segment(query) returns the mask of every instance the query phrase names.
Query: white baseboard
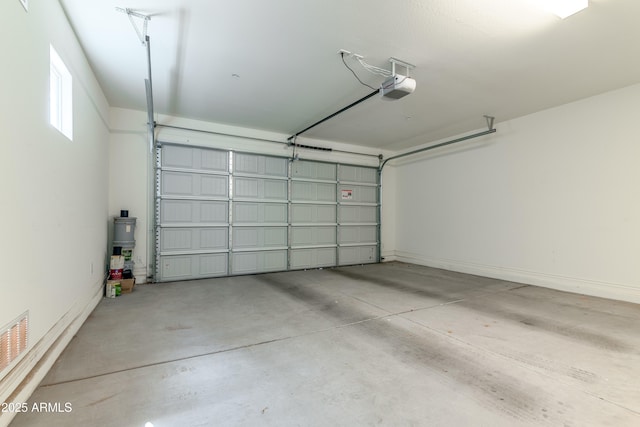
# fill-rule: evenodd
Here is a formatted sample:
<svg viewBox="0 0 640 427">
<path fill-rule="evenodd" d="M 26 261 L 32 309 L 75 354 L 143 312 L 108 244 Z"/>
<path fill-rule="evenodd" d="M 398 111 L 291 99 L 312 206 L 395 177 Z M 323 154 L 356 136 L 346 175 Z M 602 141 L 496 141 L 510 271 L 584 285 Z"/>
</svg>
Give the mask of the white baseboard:
<svg viewBox="0 0 640 427">
<path fill-rule="evenodd" d="M 391 251 L 392 252 L 382 252 L 381 255 L 382 259 L 381 262 L 389 262 L 396 261 L 397 259 L 395 252 Z"/>
<path fill-rule="evenodd" d="M 89 300 L 78 300 L 70 310 L 32 347 L 0 382 L 0 402 L 13 403 L 26 402 L 50 369 L 59 356 L 103 297 L 104 289 L 103 283 L 101 281 L 95 288 Z M 7 427 L 16 414 L 12 413 L 0 413 L 0 427 Z"/>
<path fill-rule="evenodd" d="M 134 266 L 134 269 L 133 274 L 136 280 L 136 284 L 143 284 L 147 282 L 148 273 L 146 267 L 135 268 Z"/>
<path fill-rule="evenodd" d="M 395 251 L 395 260 L 420 265 L 503 280 L 539 286 L 569 292 L 624 301 L 640 304 L 640 287 L 606 282 L 596 281 L 539 272 L 535 272 L 506 267 L 499 267 L 454 260 L 428 258 L 418 254 L 400 251 Z"/>
</svg>

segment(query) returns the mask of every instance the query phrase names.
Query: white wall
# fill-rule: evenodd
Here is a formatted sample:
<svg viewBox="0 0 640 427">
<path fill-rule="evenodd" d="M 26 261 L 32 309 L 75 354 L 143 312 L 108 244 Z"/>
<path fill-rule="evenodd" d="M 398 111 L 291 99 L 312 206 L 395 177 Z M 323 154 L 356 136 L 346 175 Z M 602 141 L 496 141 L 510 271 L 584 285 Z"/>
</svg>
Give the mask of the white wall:
<svg viewBox="0 0 640 427">
<path fill-rule="evenodd" d="M 146 114 L 141 112 L 112 108 L 110 112 L 110 123 L 112 130 L 109 145 L 109 243 L 109 250 L 112 251 L 113 233 L 113 217 L 120 217 L 120 210 L 129 210 L 129 216 L 137 218 L 135 234 L 136 246 L 133 251 L 134 273 L 138 283 L 146 283 L 147 271 L 147 253 L 146 249 L 147 241 L 147 230 L 150 224 L 147 217 L 147 210 L 152 206 L 148 203 L 151 189 L 149 185 L 149 170 L 153 171 L 150 164 L 151 158 L 148 147 L 146 125 Z"/>
<path fill-rule="evenodd" d="M 0 48 L 4 59 L 0 72 L 0 225 L 2 232 L 0 247 L 0 328 L 27 310 L 29 314 L 29 345 L 26 353 L 0 373 L 0 403 L 15 391 L 12 400 L 26 399 L 78 327 L 100 299 L 105 265 L 107 238 L 107 205 L 108 105 L 96 81 L 57 1 L 30 1 L 30 9 L 27 14 L 18 0 L 0 2 L 1 27 Z M 49 125 L 49 46 L 51 42 L 73 75 L 74 138 L 71 142 Z M 16 388 L 50 347 L 51 352 L 32 373 L 24 387 Z M 10 415 L 1 413 L 0 425 L 8 424 Z"/>
<path fill-rule="evenodd" d="M 397 163 L 395 227 L 397 231 L 395 254 L 399 260 L 593 295 L 640 302 L 640 198 L 637 193 L 640 186 L 640 147 L 637 125 L 640 114 L 640 84 L 498 124 L 496 134 L 442 149 Z"/>
<path fill-rule="evenodd" d="M 134 273 L 138 282 L 142 282 L 153 273 L 151 267 L 154 261 L 148 259 L 153 243 L 152 217 L 153 213 L 151 186 L 153 182 L 153 166 L 147 133 L 147 116 L 145 112 L 116 108 L 112 108 L 110 114 L 110 125 L 112 130 L 109 147 L 110 170 L 109 213 L 111 217 L 119 216 L 121 208 L 129 210 L 129 215 L 138 218 L 135 233 L 136 246 L 134 252 Z M 291 156 L 293 150 L 285 144 L 272 143 L 261 140 L 286 141 L 288 135 L 161 115 L 155 119 L 158 124 L 201 130 L 220 134 L 180 130 L 159 126 L 156 131 L 158 141 L 192 145 L 281 156 Z M 305 139 L 297 141 L 302 144 L 362 153 L 372 154 L 375 156 L 363 156 L 337 152 L 328 152 L 300 149 L 296 150 L 301 159 L 337 162 L 377 167 L 379 165 L 378 154 L 389 155 L 387 151 L 325 141 Z M 393 173 L 383 176 L 383 186 L 392 186 Z M 393 228 L 384 226 L 382 233 L 388 236 L 384 241 L 391 241 Z M 393 214 L 383 209 L 382 216 L 386 217 Z M 110 233 L 110 240 L 114 239 Z"/>
</svg>

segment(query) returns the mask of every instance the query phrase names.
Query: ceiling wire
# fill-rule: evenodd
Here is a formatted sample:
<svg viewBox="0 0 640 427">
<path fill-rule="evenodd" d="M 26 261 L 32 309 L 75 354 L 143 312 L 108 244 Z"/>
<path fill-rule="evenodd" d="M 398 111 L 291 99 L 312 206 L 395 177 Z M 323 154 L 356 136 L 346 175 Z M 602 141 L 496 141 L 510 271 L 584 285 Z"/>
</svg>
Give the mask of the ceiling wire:
<svg viewBox="0 0 640 427">
<path fill-rule="evenodd" d="M 360 55 L 354 55 L 354 56 L 362 66 L 366 70 L 374 74 L 380 75 L 384 77 L 390 77 L 392 74 L 392 72 L 388 70 L 383 69 L 379 67 L 374 66 L 365 62 Z"/>
<path fill-rule="evenodd" d="M 344 52 L 340 52 L 342 61 L 345 66 L 354 76 L 361 84 L 370 88 L 374 90 L 377 90 L 377 88 L 363 82 L 358 76 L 352 68 L 348 66 L 344 58 Z"/>
</svg>

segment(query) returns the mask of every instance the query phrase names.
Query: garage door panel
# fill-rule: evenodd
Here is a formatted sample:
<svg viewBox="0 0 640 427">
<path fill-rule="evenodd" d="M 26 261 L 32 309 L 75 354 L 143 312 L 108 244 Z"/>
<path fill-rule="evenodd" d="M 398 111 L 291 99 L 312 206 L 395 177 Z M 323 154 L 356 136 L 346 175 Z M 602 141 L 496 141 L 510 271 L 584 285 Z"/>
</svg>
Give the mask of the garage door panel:
<svg viewBox="0 0 640 427">
<path fill-rule="evenodd" d="M 330 267 L 336 265 L 336 248 L 311 248 L 307 249 L 291 249 L 291 261 L 290 263 L 291 269 L 302 269 L 309 268 Z"/>
<path fill-rule="evenodd" d="M 234 227 L 233 234 L 233 249 L 244 249 L 249 248 L 262 249 L 272 247 L 287 247 L 287 227 Z"/>
<path fill-rule="evenodd" d="M 259 174 L 259 175 L 287 177 L 288 172 L 288 159 L 282 158 L 272 157 L 241 153 L 236 153 L 234 160 L 234 173 Z"/>
<path fill-rule="evenodd" d="M 195 197 L 218 198 L 224 198 L 228 197 L 228 176 L 216 175 L 197 174 L 185 172 L 162 171 L 162 190 L 163 196 L 182 196 Z"/>
<path fill-rule="evenodd" d="M 342 205 L 340 208 L 340 212 L 339 223 L 377 223 L 377 208 L 374 206 L 348 206 Z"/>
<path fill-rule="evenodd" d="M 201 157 L 200 169 L 213 171 L 228 172 L 228 165 L 229 157 L 228 152 L 224 151 L 219 151 L 207 149 L 200 149 Z"/>
<path fill-rule="evenodd" d="M 234 223 L 238 224 L 247 223 L 287 223 L 287 216 L 288 205 L 284 203 L 235 202 L 233 206 L 233 213 Z"/>
<path fill-rule="evenodd" d="M 283 271 L 287 269 L 287 250 L 275 250 L 271 251 L 244 252 L 234 253 L 232 259 L 232 274 L 248 274 L 273 271 Z"/>
<path fill-rule="evenodd" d="M 228 253 L 217 253 L 215 254 L 179 255 L 171 256 L 160 256 L 161 276 L 162 280 L 183 280 L 227 275 Z"/>
<path fill-rule="evenodd" d="M 228 176 L 202 175 L 200 178 L 200 196 L 207 197 L 228 197 Z"/>
<path fill-rule="evenodd" d="M 344 181 L 360 183 L 377 184 L 377 177 L 378 171 L 374 168 L 363 167 L 346 165 L 340 165 L 339 172 L 339 180 Z"/>
<path fill-rule="evenodd" d="M 163 194 L 170 195 L 189 196 L 193 194 L 194 190 L 194 180 L 192 175 L 184 173 L 170 172 L 162 171 L 162 181 Z"/>
<path fill-rule="evenodd" d="M 165 229 L 167 228 L 161 230 L 160 243 L 161 251 L 176 251 L 180 250 L 184 251 L 191 250 L 194 245 L 192 229 Z"/>
<path fill-rule="evenodd" d="M 264 186 L 264 192 L 261 198 L 267 199 L 287 200 L 287 182 L 282 180 L 274 181 L 276 180 L 263 180 Z"/>
<path fill-rule="evenodd" d="M 291 228 L 291 243 L 292 247 L 301 246 L 326 245 L 336 245 L 336 227 L 312 227 L 296 226 Z"/>
<path fill-rule="evenodd" d="M 160 219 L 160 223 L 188 223 L 194 221 L 194 206 L 194 202 L 190 201 L 184 201 L 162 200 L 160 203 L 161 208 L 160 209 L 161 214 Z"/>
<path fill-rule="evenodd" d="M 295 161 L 292 165 L 292 178 L 310 179 L 317 180 L 325 180 L 336 181 L 336 172 L 337 168 L 336 164 L 307 161 Z"/>
<path fill-rule="evenodd" d="M 263 214 L 262 218 L 264 222 L 271 223 L 280 223 L 278 222 L 286 223 L 288 219 L 288 205 L 282 204 L 263 204 Z"/>
<path fill-rule="evenodd" d="M 311 201 L 334 202 L 336 201 L 336 185 L 327 183 L 321 183 L 301 181 L 292 181 L 292 201 Z"/>
<path fill-rule="evenodd" d="M 161 257 L 161 270 L 163 279 L 168 279 L 189 278 L 193 276 L 194 272 L 194 256 L 173 256 L 171 257 Z"/>
<path fill-rule="evenodd" d="M 377 246 L 372 245 L 370 246 L 340 247 L 339 250 L 339 255 L 340 265 L 349 265 L 371 263 L 377 262 Z"/>
<path fill-rule="evenodd" d="M 167 145 L 162 148 L 163 152 L 162 159 L 162 168 L 176 168 L 197 170 L 227 172 L 228 168 L 228 152 L 203 148 L 172 145 Z"/>
<path fill-rule="evenodd" d="M 343 202 L 352 203 L 377 203 L 377 187 L 369 186 L 362 186 L 345 184 L 341 184 L 338 188 L 338 192 L 339 196 Z M 343 195 L 347 194 L 349 195 L 349 199 L 345 200 Z"/>
<path fill-rule="evenodd" d="M 190 147 L 168 146 L 163 148 L 162 165 L 164 167 L 172 167 L 183 168 L 196 169 L 196 162 L 198 161 L 195 149 Z"/>
<path fill-rule="evenodd" d="M 215 254 L 201 255 L 198 257 L 199 265 L 198 264 L 199 270 L 198 272 L 200 277 L 206 277 L 223 275 L 227 275 L 228 265 L 228 253 L 222 253 L 220 254 Z"/>
<path fill-rule="evenodd" d="M 278 180 L 244 177 L 234 177 L 234 198 L 244 198 L 270 200 L 287 200 L 287 180 Z"/>
<path fill-rule="evenodd" d="M 161 225 L 181 223 L 228 223 L 228 202 L 220 201 L 179 200 L 162 200 L 160 203 L 160 209 L 161 213 L 160 218 Z"/>
<path fill-rule="evenodd" d="M 214 250 L 227 249 L 229 240 L 228 233 L 228 227 L 224 228 L 211 228 L 197 229 L 196 232 L 199 237 L 200 249 L 203 250 Z"/>
<path fill-rule="evenodd" d="M 206 223 L 228 222 L 228 202 L 220 202 L 213 201 L 209 202 L 200 202 L 200 212 L 199 221 Z"/>
<path fill-rule="evenodd" d="M 336 209 L 335 205 L 323 205 L 301 204 L 292 204 L 291 217 L 292 223 L 336 223 Z"/>
<path fill-rule="evenodd" d="M 228 247 L 228 227 L 200 228 L 186 227 L 188 228 L 161 228 L 160 242 L 161 252 L 181 252 L 211 250 L 222 250 Z"/>
<path fill-rule="evenodd" d="M 342 226 L 340 229 L 340 233 L 339 244 L 350 244 L 371 243 L 375 243 L 377 240 L 377 226 Z"/>
</svg>

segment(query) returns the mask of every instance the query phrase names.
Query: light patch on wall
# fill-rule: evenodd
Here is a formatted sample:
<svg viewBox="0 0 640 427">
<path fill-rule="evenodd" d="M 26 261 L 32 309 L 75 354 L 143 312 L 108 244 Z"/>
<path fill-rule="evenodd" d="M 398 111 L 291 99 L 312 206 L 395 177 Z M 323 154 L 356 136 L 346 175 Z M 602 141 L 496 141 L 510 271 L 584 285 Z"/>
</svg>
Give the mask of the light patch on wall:
<svg viewBox="0 0 640 427">
<path fill-rule="evenodd" d="M 20 354 L 26 350 L 28 343 L 28 311 L 19 316 L 19 317 L 3 327 L 0 331 L 0 372 L 12 363 Z"/>
<path fill-rule="evenodd" d="M 588 0 L 535 0 L 536 3 L 545 10 L 556 15 L 562 19 L 564 19 L 588 7 Z"/>
<path fill-rule="evenodd" d="M 30 0 L 19 0 L 22 5 L 27 12 L 28 10 L 28 1 Z"/>
</svg>

